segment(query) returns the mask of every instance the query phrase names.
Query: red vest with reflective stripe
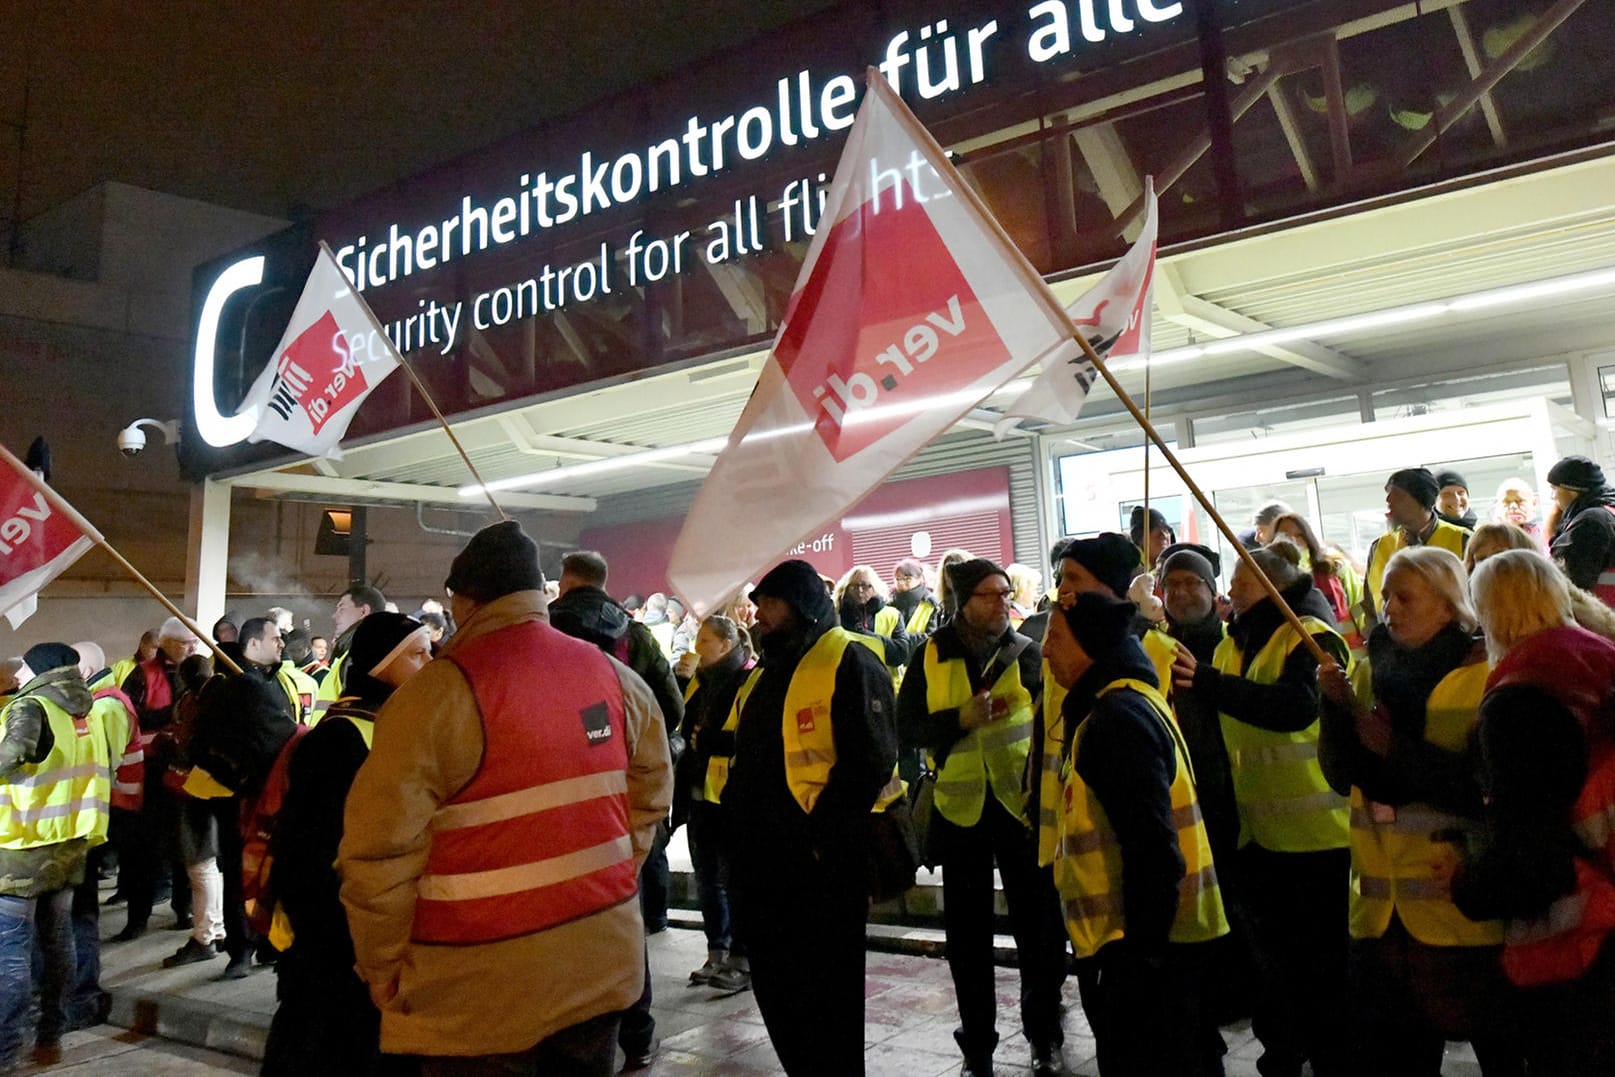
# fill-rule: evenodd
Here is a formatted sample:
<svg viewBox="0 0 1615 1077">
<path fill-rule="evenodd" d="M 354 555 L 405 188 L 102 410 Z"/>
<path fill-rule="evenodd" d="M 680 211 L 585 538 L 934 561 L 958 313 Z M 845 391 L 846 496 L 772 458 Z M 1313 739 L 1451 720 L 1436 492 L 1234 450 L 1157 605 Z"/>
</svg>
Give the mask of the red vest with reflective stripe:
<svg viewBox="0 0 1615 1077">
<path fill-rule="evenodd" d="M 1510 921 L 1505 928 L 1504 970 L 1515 984 L 1527 986 L 1576 980 L 1590 965 L 1608 935 L 1615 931 L 1615 778 L 1615 717 L 1608 698 L 1615 679 L 1615 643 L 1577 626 L 1563 626 L 1541 631 L 1515 645 L 1493 670 L 1487 691 L 1510 685 L 1532 685 L 1550 694 L 1577 718 L 1586 739 L 1588 755 L 1587 777 L 1567 820 L 1584 848 L 1586 859 L 1576 858 L 1577 890 L 1554 903 L 1542 921 Z"/>
<path fill-rule="evenodd" d="M 637 875 L 632 846 L 626 775 L 628 752 L 621 685 L 609 660 L 594 646 L 568 637 L 543 622 L 528 622 L 493 632 L 456 650 L 450 658 L 466 676 L 478 707 L 485 743 L 482 765 L 468 785 L 441 805 L 431 821 L 431 846 L 417 901 L 411 937 L 421 943 L 478 944 L 531 934 L 614 907 L 637 893 Z"/>
<path fill-rule="evenodd" d="M 119 687 L 110 682 L 92 690 L 94 700 L 110 698 L 118 700 L 127 710 L 131 733 L 127 747 L 115 764 L 111 784 L 110 803 L 113 808 L 138 812 L 143 805 L 144 756 L 146 750 L 155 739 L 156 733 L 145 733 L 139 729 L 135 708 L 129 698 Z"/>
</svg>

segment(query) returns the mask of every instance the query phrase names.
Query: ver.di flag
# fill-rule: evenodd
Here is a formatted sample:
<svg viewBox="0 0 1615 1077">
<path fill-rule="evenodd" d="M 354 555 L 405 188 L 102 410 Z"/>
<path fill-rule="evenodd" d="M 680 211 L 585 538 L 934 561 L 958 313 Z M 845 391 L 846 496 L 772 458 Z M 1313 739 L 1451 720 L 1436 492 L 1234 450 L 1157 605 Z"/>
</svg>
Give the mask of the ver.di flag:
<svg viewBox="0 0 1615 1077">
<path fill-rule="evenodd" d="M 15 630 L 36 610 L 36 594 L 102 539 L 95 529 L 61 511 L 43 491 L 43 482 L 9 451 L 0 446 L 4 466 L 0 466 L 0 611 Z"/>
<path fill-rule="evenodd" d="M 1153 308 L 1153 276 L 1157 237 L 1157 200 L 1151 179 L 1146 179 L 1144 224 L 1137 240 L 1121 260 L 1094 286 L 1066 309 L 1075 325 L 1102 359 L 1127 355 L 1149 354 Z M 1046 363 L 1037 380 L 1003 410 L 1005 419 L 995 424 L 995 437 L 1001 438 L 1022 418 L 1032 418 L 1063 426 L 1076 420 L 1090 387 L 1099 374 L 1084 354 L 1079 351 L 1063 361 Z"/>
<path fill-rule="evenodd" d="M 253 409 L 258 424 L 248 440 L 255 442 L 267 440 L 312 456 L 339 456 L 338 446 L 354 415 L 370 392 L 400 364 L 399 356 L 369 308 L 341 270 L 324 242 L 286 331 L 266 367 L 247 394 L 242 410 Z"/>
<path fill-rule="evenodd" d="M 1058 364 L 1077 351 L 1072 328 L 1058 302 L 947 160 L 942 150 L 873 68 L 868 88 L 847 140 L 820 220 L 772 349 L 733 433 L 698 495 L 672 551 L 668 578 L 700 614 L 852 506 L 902 463 L 1005 382 L 1038 361 Z"/>
</svg>

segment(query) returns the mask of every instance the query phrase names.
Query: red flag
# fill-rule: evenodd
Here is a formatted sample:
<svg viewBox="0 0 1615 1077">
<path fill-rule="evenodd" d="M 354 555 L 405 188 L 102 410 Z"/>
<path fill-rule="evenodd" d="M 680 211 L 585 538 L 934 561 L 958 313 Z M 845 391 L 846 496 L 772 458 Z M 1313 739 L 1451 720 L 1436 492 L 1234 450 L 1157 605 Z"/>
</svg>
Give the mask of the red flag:
<svg viewBox="0 0 1615 1077">
<path fill-rule="evenodd" d="M 102 539 L 98 532 L 63 503 L 48 495 L 42 481 L 4 447 L 0 447 L 5 466 L 0 468 L 0 610 L 15 629 L 34 612 L 36 594 Z"/>
<path fill-rule="evenodd" d="M 269 440 L 312 456 L 340 456 L 338 445 L 355 413 L 372 390 L 401 363 L 397 352 L 365 302 L 340 269 L 327 246 L 323 244 L 286 331 L 271 360 L 247 394 L 240 411 L 253 414 L 257 423 L 249 441 Z"/>
<path fill-rule="evenodd" d="M 669 579 L 699 613 L 708 610 L 745 579 L 754 578 L 800 540 L 846 511 L 897 467 L 1001 385 L 1035 362 L 1059 363 L 1077 353 L 1073 330 L 1055 298 L 884 80 L 871 68 L 869 87 L 851 130 L 818 226 L 770 355 L 738 424 L 700 492 L 672 552 Z"/>
</svg>

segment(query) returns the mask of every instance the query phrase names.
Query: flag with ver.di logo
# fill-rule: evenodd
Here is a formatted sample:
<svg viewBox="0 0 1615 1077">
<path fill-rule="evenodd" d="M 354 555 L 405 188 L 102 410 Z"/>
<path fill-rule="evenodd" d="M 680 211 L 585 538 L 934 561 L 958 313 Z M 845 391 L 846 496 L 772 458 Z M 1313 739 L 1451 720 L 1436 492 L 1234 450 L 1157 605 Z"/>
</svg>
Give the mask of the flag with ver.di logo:
<svg viewBox="0 0 1615 1077">
<path fill-rule="evenodd" d="M 1033 364 L 1061 362 L 1077 352 L 1072 326 L 1052 294 L 886 82 L 874 70 L 772 350 L 736 427 L 695 501 L 672 551 L 668 577 L 700 614 L 783 557 L 787 550 L 846 511 L 900 465 L 1006 381 Z"/>
<path fill-rule="evenodd" d="M 35 611 L 37 594 L 101 539 L 101 535 L 78 518 L 63 511 L 42 489 L 43 480 L 32 474 L 10 451 L 0 447 L 0 524 L 0 611 L 15 630 Z"/>
<path fill-rule="evenodd" d="M 1157 201 L 1151 177 L 1146 179 L 1144 224 L 1133 246 L 1102 279 L 1067 308 L 1074 325 L 1082 332 L 1101 359 L 1150 354 L 1153 304 L 1153 278 L 1157 241 Z M 995 436 L 1001 438 L 1022 418 L 1033 418 L 1060 425 L 1074 423 L 1099 372 L 1080 350 L 1064 361 L 1045 363 L 1038 379 L 1001 412 L 1006 417 L 995 425 Z"/>
<path fill-rule="evenodd" d="M 247 394 L 241 411 L 252 409 L 258 421 L 249 441 L 271 441 L 312 456 L 339 456 L 338 446 L 351 420 L 369 393 L 401 363 L 397 352 L 368 307 L 341 270 L 324 242 L 287 328 L 270 361 Z"/>
</svg>

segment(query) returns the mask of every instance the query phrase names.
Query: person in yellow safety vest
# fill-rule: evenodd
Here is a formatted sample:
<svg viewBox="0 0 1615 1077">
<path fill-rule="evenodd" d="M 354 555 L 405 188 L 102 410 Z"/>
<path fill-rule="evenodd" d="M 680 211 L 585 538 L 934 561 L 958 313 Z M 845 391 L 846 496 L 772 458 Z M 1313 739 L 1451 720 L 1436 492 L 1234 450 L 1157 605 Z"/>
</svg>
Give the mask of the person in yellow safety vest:
<svg viewBox="0 0 1615 1077">
<path fill-rule="evenodd" d="M 609 1073 L 614 1069 L 619 1017 L 643 992 L 645 937 L 637 896 L 639 868 L 670 805 L 673 785 L 667 738 L 655 699 L 642 680 L 592 643 L 570 637 L 549 625 L 536 541 L 508 519 L 479 530 L 454 559 L 445 584 L 458 630 L 439 656 L 390 696 L 377 719 L 373 744 L 347 795 L 337 869 L 358 970 L 381 1014 L 382 1051 L 425 1056 L 427 1072 Z M 361 670 L 356 636 L 347 658 L 354 676 Z"/>
<path fill-rule="evenodd" d="M 898 697 L 898 729 L 902 745 L 928 750 L 938 767 L 931 829 L 941 853 L 946 950 L 961 1019 L 955 1034 L 968 1074 L 991 1075 L 998 1034 L 995 1025 L 997 1007 L 992 948 L 995 862 L 1003 888 L 1020 968 L 1022 1027 L 1032 1051 L 1033 1072 L 1042 1075 L 1065 1072 L 1061 1059 L 1060 993 L 1065 973 L 1064 946 L 1053 942 L 1061 937 L 1057 898 L 1047 875 L 1037 870 L 1032 834 L 1024 823 L 1024 780 L 1034 724 L 1033 701 L 1041 691 L 1041 653 L 1039 645 L 1011 628 L 1012 583 L 1008 572 L 988 559 L 973 559 L 950 567 L 950 585 L 959 600 L 959 615 L 937 631 L 911 661 Z"/>
<path fill-rule="evenodd" d="M 142 787 L 144 747 L 139 736 L 133 704 L 114 683 L 107 668 L 104 648 L 90 640 L 71 644 L 80 657 L 78 669 L 92 695 L 91 722 L 106 739 L 112 772 L 109 802 L 116 806 L 120 800 L 120 783 L 124 785 L 122 802 L 139 806 Z M 83 881 L 74 890 L 72 914 L 76 961 L 73 985 L 68 1004 L 69 1023 L 76 1028 L 104 1023 L 111 1007 L 111 995 L 102 989 L 99 980 L 100 969 L 99 894 L 100 868 L 103 856 L 110 847 L 110 820 L 109 842 L 90 849 Z"/>
<path fill-rule="evenodd" d="M 687 817 L 687 836 L 708 949 L 706 961 L 690 974 L 689 983 L 731 992 L 750 987 L 750 968 L 743 941 L 734 931 L 728 882 L 731 858 L 729 837 L 723 827 L 722 795 L 734 749 L 734 698 L 754 663 L 746 630 L 728 617 L 714 613 L 703 621 L 691 653 L 680 669 L 693 666 L 684 689 L 685 708 L 681 731 L 688 747 L 677 764 L 673 825 Z"/>
<path fill-rule="evenodd" d="M 155 656 L 158 646 L 158 630 L 147 630 L 140 638 L 136 651 L 132 656 L 120 659 L 113 663 L 110 668 L 110 674 L 113 685 L 121 688 L 128 676 L 141 662 L 150 660 Z"/>
<path fill-rule="evenodd" d="M 1191 763 L 1146 655 L 1133 632 L 1137 606 L 1095 589 L 1052 612 L 1044 648 L 1051 675 L 1066 689 L 1059 846 L 1054 871 L 1076 962 L 1081 1002 L 1095 1036 L 1101 1074 L 1220 1074 L 1222 1052 L 1215 1025 L 1204 1010 L 1202 984 L 1210 953 L 1205 945 L 1228 933 L 1214 862 L 1197 801 Z"/>
<path fill-rule="evenodd" d="M 863 1073 L 867 833 L 871 810 L 903 794 L 894 774 L 897 743 L 892 682 L 882 658 L 837 624 L 837 612 L 815 569 L 805 561 L 789 560 L 771 569 L 751 592 L 758 608 L 754 634 L 762 659 L 737 695 L 735 752 L 723 792 L 724 824 L 732 839 L 732 894 L 737 927 L 750 952 L 753 991 L 776 1053 L 788 1075 Z"/>
<path fill-rule="evenodd" d="M 1503 928 L 1501 921 L 1472 921 L 1453 906 L 1448 879 L 1468 834 L 1479 834 L 1482 794 L 1468 749 L 1489 672 L 1462 563 L 1446 550 L 1424 547 L 1399 550 L 1383 575 L 1384 616 L 1370 637 L 1371 694 L 1361 700 L 1341 665 L 1327 664 L 1319 673 L 1324 698 L 1319 761 L 1333 788 L 1351 797 L 1351 999 L 1359 1072 L 1439 1075 L 1446 1039 L 1472 1042 L 1484 1071 L 1522 1072 L 1517 1042 L 1505 1032 L 1513 1017 L 1501 964 Z"/>
<path fill-rule="evenodd" d="M 1139 550 L 1125 535 L 1105 532 L 1097 537 L 1067 541 L 1052 560 L 1058 583 L 1056 606 L 1068 606 L 1078 594 L 1097 591 L 1116 599 L 1126 598 L 1132 581 L 1143 569 Z M 1033 739 L 1033 758 L 1039 760 L 1034 776 L 1036 784 L 1033 797 L 1028 800 L 1028 817 L 1038 829 L 1038 865 L 1046 867 L 1053 863 L 1057 840 L 1058 813 L 1056 807 L 1060 797 L 1060 753 L 1065 737 L 1061 714 L 1064 690 L 1050 675 L 1045 663 L 1043 674 L 1044 697 Z M 1157 683 L 1166 684 L 1176 648 L 1171 638 L 1139 616 L 1133 629 L 1157 673 Z"/>
<path fill-rule="evenodd" d="M 1348 804 L 1325 780 L 1318 760 L 1319 706 L 1316 659 L 1243 559 L 1232 575 L 1229 594 L 1235 614 L 1209 665 L 1181 647 L 1173 668 L 1174 687 L 1191 689 L 1219 711 L 1241 825 L 1236 862 L 1241 910 L 1263 980 L 1254 1026 L 1265 1050 L 1260 1064 L 1263 1074 L 1297 1074 L 1306 1059 L 1320 1077 L 1353 1072 L 1346 1018 L 1348 837 Z M 1290 543 L 1281 543 L 1249 552 L 1315 640 L 1349 672 L 1353 669 L 1345 643 L 1329 625 L 1330 609 L 1299 565 L 1299 551 Z"/>
<path fill-rule="evenodd" d="M 847 571 L 837 583 L 833 596 L 842 629 L 877 639 L 886 664 L 896 683 L 900 681 L 903 668 L 908 662 L 915 643 L 906 630 L 903 618 L 898 609 L 891 604 L 884 585 L 873 568 L 867 565 L 857 565 Z"/>
<path fill-rule="evenodd" d="M 370 752 L 376 718 L 387 698 L 432 659 L 428 628 L 408 616 L 383 611 L 365 618 L 355 631 L 349 655 L 356 671 L 348 679 L 348 694 L 328 711 L 325 720 L 292 749 L 281 806 L 269 842 L 269 898 L 277 907 L 270 939 L 284 953 L 276 963 L 278 1005 L 269 1030 L 261 1073 L 273 1076 L 329 1072 L 356 1075 L 374 1072 L 379 1056 L 380 1014 L 354 968 L 353 942 L 339 897 L 340 882 L 335 865 L 343 830 L 345 800 L 358 770 Z"/>
<path fill-rule="evenodd" d="M 339 597 L 333 610 L 332 621 L 337 635 L 331 646 L 330 667 L 326 676 L 319 681 L 320 689 L 313 707 L 310 722 L 317 722 L 322 713 L 343 694 L 343 664 L 355 630 L 359 622 L 371 613 L 385 611 L 386 601 L 381 591 L 368 585 L 356 584 L 345 590 Z"/>
<path fill-rule="evenodd" d="M 926 584 L 924 564 L 915 558 L 904 558 L 894 566 L 891 602 L 903 619 L 905 629 L 911 636 L 924 637 L 930 633 L 939 601 Z"/>
<path fill-rule="evenodd" d="M 1434 510 L 1441 488 L 1434 474 L 1424 468 L 1408 468 L 1392 473 L 1385 485 L 1387 517 L 1391 530 L 1377 538 L 1370 547 L 1367 569 L 1363 583 L 1360 626 L 1365 637 L 1377 622 L 1383 605 L 1381 594 L 1383 574 L 1390 559 L 1400 548 L 1427 545 L 1445 549 L 1462 559 L 1471 531 L 1442 520 Z"/>
<path fill-rule="evenodd" d="M 76 968 L 71 916 L 74 888 L 83 878 L 90 849 L 107 840 L 111 774 L 110 747 L 98 720 L 92 720 L 93 698 L 78 669 L 79 654 L 63 643 L 40 643 L 25 652 L 18 676 L 22 688 L 0 710 L 0 1067 L 18 1064 L 35 985 L 32 972 L 36 936 L 43 960 L 33 1062 L 48 1065 L 61 1059 L 60 1039 L 71 1027 L 66 1007 Z"/>
</svg>

